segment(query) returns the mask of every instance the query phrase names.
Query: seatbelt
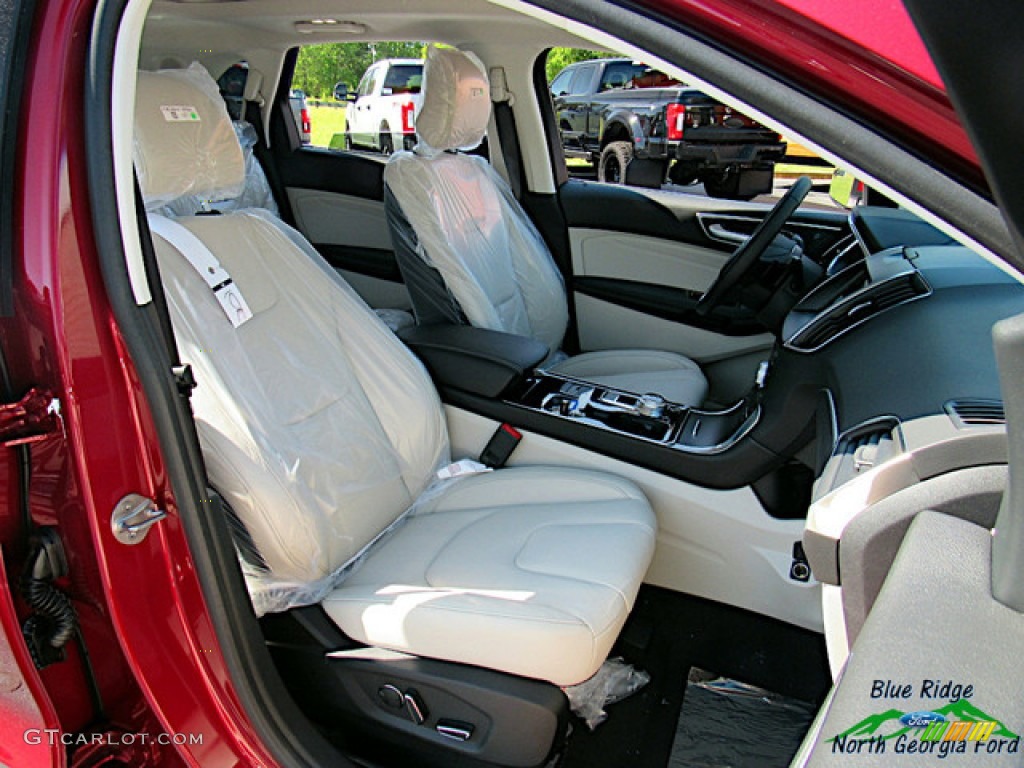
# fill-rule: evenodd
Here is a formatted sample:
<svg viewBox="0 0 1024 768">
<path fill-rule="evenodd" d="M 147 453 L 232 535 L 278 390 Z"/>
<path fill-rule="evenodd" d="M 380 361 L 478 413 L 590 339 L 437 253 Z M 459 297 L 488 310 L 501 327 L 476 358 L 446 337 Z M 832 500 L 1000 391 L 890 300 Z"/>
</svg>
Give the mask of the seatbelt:
<svg viewBox="0 0 1024 768">
<path fill-rule="evenodd" d="M 512 109 L 514 98 L 512 93 L 508 90 L 504 67 L 492 67 L 489 72 L 491 97 L 500 146 L 509 184 L 514 196 L 517 200 L 521 200 L 523 185 L 523 170 L 519 148 L 518 135 Z"/>
<path fill-rule="evenodd" d="M 280 213 L 282 219 L 292 226 L 296 226 L 295 218 L 272 152 L 270 151 L 261 111 L 263 99 L 261 94 L 259 101 L 245 101 L 244 118 L 256 129 L 257 141 L 252 151 L 257 162 L 261 165 Z"/>
<path fill-rule="evenodd" d="M 511 455 L 522 439 L 522 434 L 508 423 L 503 423 L 494 433 L 480 455 L 480 463 L 492 469 L 504 467 Z"/>
<path fill-rule="evenodd" d="M 161 237 L 181 253 L 213 292 L 226 316 L 236 329 L 253 317 L 252 313 L 239 288 L 213 254 L 197 236 L 180 224 L 166 217 L 151 213 L 147 217 L 151 232 Z"/>
</svg>

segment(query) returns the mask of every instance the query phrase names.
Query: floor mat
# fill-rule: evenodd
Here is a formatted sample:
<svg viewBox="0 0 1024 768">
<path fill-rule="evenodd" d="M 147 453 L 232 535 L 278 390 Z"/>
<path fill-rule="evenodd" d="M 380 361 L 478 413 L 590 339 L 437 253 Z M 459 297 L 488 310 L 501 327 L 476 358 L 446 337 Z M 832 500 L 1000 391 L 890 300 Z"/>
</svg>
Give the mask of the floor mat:
<svg viewBox="0 0 1024 768">
<path fill-rule="evenodd" d="M 726 678 L 722 678 L 694 667 L 690 671 L 668 768 L 784 768 L 789 765 L 817 711 L 811 704 L 776 694 Z"/>
<path fill-rule="evenodd" d="M 689 671 L 697 666 L 798 699 L 820 703 L 828 692 L 831 681 L 822 635 L 733 607 L 646 585 L 640 590 L 633 612 L 613 652 L 651 675 L 650 683 L 630 697 L 607 708 L 608 720 L 592 731 L 574 716 L 572 734 L 560 768 L 666 768 L 672 754 Z"/>
</svg>

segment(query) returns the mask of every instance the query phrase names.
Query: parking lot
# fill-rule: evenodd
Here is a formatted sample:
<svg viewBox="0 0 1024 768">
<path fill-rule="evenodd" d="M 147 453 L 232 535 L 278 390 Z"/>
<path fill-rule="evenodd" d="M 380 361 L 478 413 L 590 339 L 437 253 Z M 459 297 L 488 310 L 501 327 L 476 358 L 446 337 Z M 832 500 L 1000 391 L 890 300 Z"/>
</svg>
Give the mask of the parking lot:
<svg viewBox="0 0 1024 768">
<path fill-rule="evenodd" d="M 829 196 L 830 170 L 812 161 L 805 165 L 802 157 L 795 157 L 793 163 L 780 164 L 776 170 L 773 192 L 755 198 L 755 202 L 772 203 L 779 199 L 798 176 L 805 172 L 812 176 L 815 186 L 804 202 L 805 206 L 832 209 L 839 207 Z M 329 146 L 336 132 L 344 131 L 344 121 L 345 111 L 344 107 L 311 105 L 310 110 L 313 129 L 313 146 Z M 580 161 L 568 161 L 571 177 L 587 180 L 596 180 L 596 171 L 591 164 Z M 666 183 L 662 189 L 693 195 L 708 196 L 702 184 L 683 186 Z M 352 150 L 359 155 L 385 163 L 387 159 L 377 152 L 364 150 Z M 336 147 L 340 142 L 334 139 Z"/>
</svg>

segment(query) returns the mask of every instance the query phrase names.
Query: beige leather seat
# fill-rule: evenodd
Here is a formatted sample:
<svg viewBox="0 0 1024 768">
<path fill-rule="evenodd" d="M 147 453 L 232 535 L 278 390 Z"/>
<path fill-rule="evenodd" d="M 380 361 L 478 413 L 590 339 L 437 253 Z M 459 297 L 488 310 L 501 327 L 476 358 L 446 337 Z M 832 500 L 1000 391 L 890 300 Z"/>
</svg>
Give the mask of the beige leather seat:
<svg viewBox="0 0 1024 768">
<path fill-rule="evenodd" d="M 385 199 L 394 248 L 420 324 L 461 323 L 539 339 L 551 349 L 547 370 L 641 394 L 653 391 L 684 405 L 700 405 L 708 392 L 705 376 L 694 360 L 666 351 L 638 349 L 589 352 L 567 359 L 559 351 L 568 323 L 568 307 L 564 282 L 543 240 L 505 182 L 483 158 L 448 151 L 472 149 L 483 141 L 491 114 L 490 90 L 486 71 L 476 57 L 454 49 L 430 48 L 425 68 L 422 105 L 416 123 L 419 143 L 412 152 L 395 152 L 385 169 Z"/>
<path fill-rule="evenodd" d="M 211 483 L 225 497 L 253 545 L 243 566 L 257 612 L 318 602 L 349 637 L 383 648 L 474 665 L 567 686 L 593 676 L 608 653 L 631 608 L 653 553 L 656 525 L 650 506 L 634 484 L 603 473 L 547 467 L 512 468 L 438 483 L 434 473 L 449 461 L 446 424 L 438 397 L 424 368 L 298 233 L 264 211 L 244 210 L 169 220 L 149 217 L 180 356 L 192 366 L 197 380 L 193 408 Z M 136 113 L 136 168 L 149 211 L 185 195 L 225 198 L 237 195 L 243 176 L 242 154 L 215 85 L 196 64 L 190 70 L 139 73 Z"/>
</svg>

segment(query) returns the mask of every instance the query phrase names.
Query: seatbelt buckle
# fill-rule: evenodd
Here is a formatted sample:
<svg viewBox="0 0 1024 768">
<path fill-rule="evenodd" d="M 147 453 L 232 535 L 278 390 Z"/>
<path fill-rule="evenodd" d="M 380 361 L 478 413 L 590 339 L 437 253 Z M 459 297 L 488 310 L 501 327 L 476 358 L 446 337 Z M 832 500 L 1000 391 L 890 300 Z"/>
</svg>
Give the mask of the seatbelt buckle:
<svg viewBox="0 0 1024 768">
<path fill-rule="evenodd" d="M 490 468 L 500 468 L 504 466 L 522 438 L 522 434 L 508 423 L 503 423 L 496 431 L 481 453 L 479 461 Z"/>
</svg>

